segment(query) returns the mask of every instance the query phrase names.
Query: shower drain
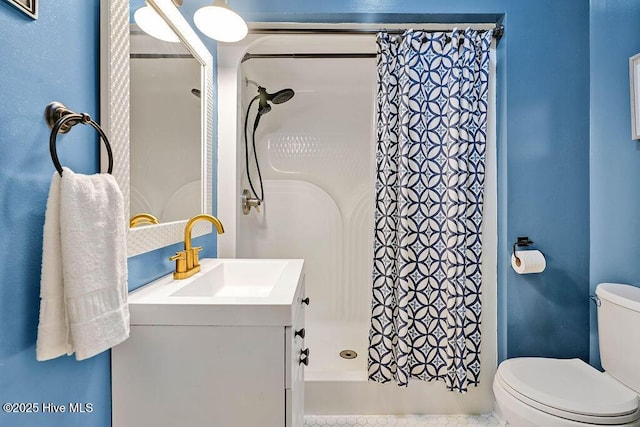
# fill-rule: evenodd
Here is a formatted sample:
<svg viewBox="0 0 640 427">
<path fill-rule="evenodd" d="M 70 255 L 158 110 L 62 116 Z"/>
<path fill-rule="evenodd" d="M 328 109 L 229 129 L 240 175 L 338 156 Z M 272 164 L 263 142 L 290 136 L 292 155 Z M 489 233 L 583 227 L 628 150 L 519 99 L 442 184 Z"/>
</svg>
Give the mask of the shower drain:
<svg viewBox="0 0 640 427">
<path fill-rule="evenodd" d="M 340 357 L 344 358 L 345 359 L 355 359 L 357 356 L 357 352 L 353 350 L 344 350 L 339 353 Z"/>
</svg>

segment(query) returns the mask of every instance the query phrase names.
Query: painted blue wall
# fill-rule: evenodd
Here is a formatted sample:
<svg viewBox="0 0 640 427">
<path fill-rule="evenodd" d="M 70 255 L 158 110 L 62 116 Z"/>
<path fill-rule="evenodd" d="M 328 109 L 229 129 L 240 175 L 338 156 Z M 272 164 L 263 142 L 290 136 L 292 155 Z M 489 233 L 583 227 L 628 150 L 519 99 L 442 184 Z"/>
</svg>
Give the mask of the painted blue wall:
<svg viewBox="0 0 640 427">
<path fill-rule="evenodd" d="M 591 0 L 591 38 L 590 42 L 591 58 L 591 159 L 590 209 L 591 215 L 590 287 L 593 294 L 597 284 L 603 282 L 618 282 L 640 285 L 640 193 L 637 188 L 640 181 L 640 142 L 631 140 L 629 72 L 628 59 L 640 51 L 640 2 L 632 0 Z M 594 364 L 599 365 L 596 313 L 594 306 L 591 310 L 591 357 Z"/>
<path fill-rule="evenodd" d="M 74 109 L 98 116 L 99 1 L 58 0 L 54 2 L 40 1 L 39 20 L 32 20 L 4 1 L 0 2 L 0 140 L 0 278 L 0 402 L 27 402 L 65 404 L 69 402 L 93 403 L 95 412 L 88 414 L 8 414 L 0 411 L 0 426 L 110 426 L 110 397 L 109 352 L 82 362 L 65 357 L 46 362 L 35 362 L 35 345 L 39 305 L 40 271 L 44 214 L 49 185 L 54 169 L 48 150 L 49 131 L 43 119 L 44 107 L 52 101 L 59 101 Z M 70 133 L 58 139 L 58 154 L 62 163 L 81 173 L 94 173 L 98 168 L 98 143 L 90 127 L 79 126 Z"/>
<path fill-rule="evenodd" d="M 588 361 L 588 301 L 589 196 L 588 191 L 589 97 L 588 48 L 589 10 L 587 1 L 528 2 L 528 8 L 521 8 L 522 2 L 509 2 L 510 9 L 519 9 L 508 13 L 509 31 L 507 58 L 507 136 L 499 148 L 506 149 L 506 179 L 500 183 L 506 187 L 506 214 L 507 242 L 502 241 L 501 250 L 509 250 L 517 236 L 528 235 L 545 254 L 548 267 L 543 274 L 518 276 L 508 265 L 506 254 L 500 254 L 499 284 L 502 297 L 499 301 L 506 316 L 506 330 L 501 331 L 499 353 L 501 358 L 521 356 L 576 357 Z"/>
<path fill-rule="evenodd" d="M 249 21 L 391 22 L 418 22 L 426 20 L 443 22 L 486 21 L 504 16 L 505 36 L 498 47 L 499 130 L 499 359 L 521 356 L 579 357 L 588 361 L 589 351 L 589 248 L 589 3 L 585 0 L 546 0 L 538 1 L 488 0 L 481 2 L 470 0 L 447 2 L 439 0 L 402 1 L 398 0 L 326 0 L 321 2 L 242 0 L 233 0 L 229 4 Z M 540 275 L 518 276 L 508 265 L 510 245 L 520 235 L 528 235 L 547 256 L 548 269 Z"/>
</svg>

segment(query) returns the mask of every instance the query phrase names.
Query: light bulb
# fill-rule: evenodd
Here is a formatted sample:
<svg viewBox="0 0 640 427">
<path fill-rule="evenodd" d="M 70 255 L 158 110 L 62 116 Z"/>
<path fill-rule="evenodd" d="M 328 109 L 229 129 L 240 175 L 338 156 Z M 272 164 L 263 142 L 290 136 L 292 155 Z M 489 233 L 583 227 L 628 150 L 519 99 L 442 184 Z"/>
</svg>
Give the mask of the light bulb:
<svg viewBox="0 0 640 427">
<path fill-rule="evenodd" d="M 243 39 L 248 34 L 248 28 L 246 23 L 242 17 L 228 7 L 224 2 L 217 1 L 211 6 L 206 6 L 197 10 L 194 15 L 194 22 L 198 29 L 209 37 L 222 42 L 235 42 Z"/>
<path fill-rule="evenodd" d="M 144 6 L 135 11 L 134 16 L 134 20 L 140 28 L 142 30 L 149 35 L 160 40 L 168 42 L 180 42 L 179 38 L 171 28 L 157 12 L 151 6 Z"/>
</svg>

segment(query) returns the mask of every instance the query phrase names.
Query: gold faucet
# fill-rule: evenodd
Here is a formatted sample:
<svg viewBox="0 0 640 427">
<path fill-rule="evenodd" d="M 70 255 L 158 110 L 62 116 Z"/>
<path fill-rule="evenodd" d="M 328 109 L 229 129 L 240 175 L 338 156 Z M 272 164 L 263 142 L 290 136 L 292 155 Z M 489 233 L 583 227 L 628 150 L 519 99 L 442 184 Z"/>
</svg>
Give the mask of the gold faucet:
<svg viewBox="0 0 640 427">
<path fill-rule="evenodd" d="M 190 219 L 185 226 L 184 237 L 184 250 L 178 252 L 173 256 L 169 258 L 172 261 L 176 261 L 176 269 L 173 275 L 174 279 L 185 279 L 200 271 L 199 256 L 199 252 L 203 247 L 198 247 L 192 248 L 192 239 L 191 235 L 194 224 L 200 220 L 206 220 L 212 223 L 216 228 L 218 234 L 224 234 L 224 229 L 222 224 L 217 218 L 207 214 L 199 214 Z"/>
<path fill-rule="evenodd" d="M 158 218 L 151 214 L 147 213 L 140 213 L 130 218 L 129 227 L 132 228 L 143 225 L 159 224 Z"/>
</svg>

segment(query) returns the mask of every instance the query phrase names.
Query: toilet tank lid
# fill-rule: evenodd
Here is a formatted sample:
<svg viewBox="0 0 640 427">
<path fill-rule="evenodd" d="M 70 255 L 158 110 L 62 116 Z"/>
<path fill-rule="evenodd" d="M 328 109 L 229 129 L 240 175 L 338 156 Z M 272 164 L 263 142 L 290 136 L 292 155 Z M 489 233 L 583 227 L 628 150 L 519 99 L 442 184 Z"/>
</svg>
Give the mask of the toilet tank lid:
<svg viewBox="0 0 640 427">
<path fill-rule="evenodd" d="M 636 287 L 628 284 L 610 283 L 600 283 L 596 289 L 596 294 L 599 298 L 624 307 L 634 311 L 640 312 L 640 287 Z"/>
</svg>

